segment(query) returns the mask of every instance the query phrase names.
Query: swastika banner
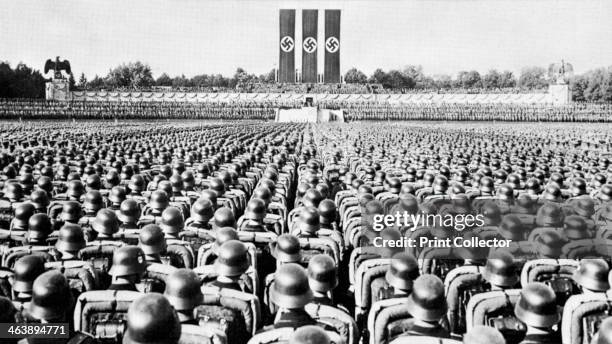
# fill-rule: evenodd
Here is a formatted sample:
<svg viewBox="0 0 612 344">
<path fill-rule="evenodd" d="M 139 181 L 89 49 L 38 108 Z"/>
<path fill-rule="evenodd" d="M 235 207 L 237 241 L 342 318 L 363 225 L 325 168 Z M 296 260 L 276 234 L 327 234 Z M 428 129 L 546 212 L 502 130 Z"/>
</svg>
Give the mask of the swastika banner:
<svg viewBox="0 0 612 344">
<path fill-rule="evenodd" d="M 297 12 L 293 9 L 281 9 L 279 13 L 280 20 L 279 55 L 279 65 L 278 76 L 279 82 L 286 83 L 295 83 L 295 14 Z"/>
<path fill-rule="evenodd" d="M 341 10 L 325 10 L 325 40 L 324 45 L 325 49 L 324 74 L 324 79 L 325 83 L 340 83 L 341 80 L 340 75 L 340 25 Z"/>
<path fill-rule="evenodd" d="M 303 10 L 302 13 L 302 82 L 307 83 L 317 83 L 317 66 L 318 44 L 318 10 Z"/>
</svg>

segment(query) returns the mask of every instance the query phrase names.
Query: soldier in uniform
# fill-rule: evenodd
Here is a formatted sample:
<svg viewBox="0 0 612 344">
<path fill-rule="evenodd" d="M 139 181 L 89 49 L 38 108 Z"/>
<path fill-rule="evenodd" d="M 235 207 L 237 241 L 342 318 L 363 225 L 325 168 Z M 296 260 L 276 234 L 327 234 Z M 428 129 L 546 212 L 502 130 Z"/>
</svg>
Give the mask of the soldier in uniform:
<svg viewBox="0 0 612 344">
<path fill-rule="evenodd" d="M 531 344 L 560 343 L 561 339 L 558 332 L 552 328 L 557 325 L 561 318 L 556 303 L 556 296 L 553 290 L 548 286 L 542 283 L 535 282 L 523 287 L 520 297 L 515 306 L 515 316 L 527 326 L 527 331 L 524 339 L 520 344 Z"/>
<path fill-rule="evenodd" d="M 380 300 L 402 297 L 406 297 L 411 293 L 414 281 L 418 278 L 419 274 L 418 264 L 415 258 L 410 254 L 399 252 L 392 256 L 391 262 L 385 276 L 386 285 L 382 287 L 374 297 L 373 302 Z"/>
<path fill-rule="evenodd" d="M 315 325 L 318 323 L 305 311 L 304 307 L 313 300 L 313 296 L 312 291 L 309 286 L 308 277 L 304 268 L 294 263 L 289 263 L 279 267 L 275 275 L 275 279 L 270 292 L 271 301 L 278 307 L 273 327 L 276 328 L 284 328 L 288 327 L 296 329 L 308 325 Z"/>
<path fill-rule="evenodd" d="M 113 263 L 109 272 L 112 278 L 111 284 L 107 290 L 123 290 L 138 291 L 135 284 L 139 283 L 146 270 L 146 262 L 144 252 L 139 247 L 133 246 L 125 246 L 116 250 L 113 255 Z"/>
<path fill-rule="evenodd" d="M 444 283 L 435 275 L 426 274 L 417 278 L 414 283 L 412 292 L 406 302 L 406 306 L 412 317 L 402 321 L 392 326 L 389 330 L 389 340 L 398 335 L 427 336 L 442 338 L 449 338 L 450 334 L 441 324 L 441 320 L 446 316 L 447 306 L 444 291 Z"/>
<path fill-rule="evenodd" d="M 214 264 L 215 270 L 218 274 L 216 280 L 209 284 L 221 288 L 233 289 L 240 291 L 252 292 L 252 290 L 246 290 L 245 286 L 241 285 L 241 276 L 246 272 L 249 267 L 248 252 L 246 246 L 241 242 L 237 240 L 229 240 L 221 245 L 218 250 L 217 258 Z"/>
<path fill-rule="evenodd" d="M 337 269 L 335 262 L 330 256 L 324 254 L 320 254 L 312 257 L 309 262 L 307 271 L 310 288 L 313 292 L 313 303 L 335 307 L 336 305 L 333 300 L 333 291 L 338 284 Z"/>
<path fill-rule="evenodd" d="M 181 334 L 181 324 L 177 314 L 168 300 L 162 295 L 155 293 L 151 293 L 143 296 L 133 302 L 130 306 L 127 313 L 127 330 L 123 339 L 123 344 L 178 344 Z"/>
<path fill-rule="evenodd" d="M 204 299 L 200 286 L 200 282 L 197 275 L 192 271 L 188 269 L 178 269 L 169 275 L 166 280 L 166 286 L 164 294 L 172 306 L 177 312 L 178 317 L 181 324 L 190 324 L 197 325 L 198 321 L 194 317 L 194 308 L 203 303 L 203 297 Z"/>
<path fill-rule="evenodd" d="M 67 279 L 58 271 L 51 270 L 42 274 L 36 278 L 33 284 L 32 291 L 32 300 L 28 306 L 28 315 L 42 323 L 71 323 L 73 301 Z M 69 333 L 69 338 L 28 338 L 20 340 L 18 343 L 23 344 L 89 344 L 96 343 L 96 340 L 87 334 L 79 332 L 75 332 L 70 324 Z"/>
</svg>

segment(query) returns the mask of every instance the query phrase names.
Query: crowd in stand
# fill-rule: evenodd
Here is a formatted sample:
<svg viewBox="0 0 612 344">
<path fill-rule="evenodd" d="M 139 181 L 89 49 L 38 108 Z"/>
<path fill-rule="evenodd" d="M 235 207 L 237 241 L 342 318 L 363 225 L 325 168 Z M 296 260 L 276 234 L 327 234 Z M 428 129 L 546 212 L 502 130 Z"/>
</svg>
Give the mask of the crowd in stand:
<svg viewBox="0 0 612 344">
<path fill-rule="evenodd" d="M 24 339 L 19 343 L 258 344 L 458 343 L 471 344 L 533 343 L 612 344 L 610 253 L 612 249 L 612 128 L 595 124 L 465 123 L 352 123 L 341 125 L 272 124 L 259 121 L 224 123 L 195 121 L 139 121 L 116 122 L 4 122 L 0 124 L 0 323 L 19 323 L 12 331 L 28 338 L 32 324 L 69 323 L 68 339 Z M 420 241 L 509 242 L 506 246 L 476 245 L 437 246 L 396 244 L 409 239 Z M 386 223 L 378 229 L 382 215 L 405 214 L 411 221 Z M 413 216 L 433 216 L 452 220 L 415 221 Z M 481 218 L 481 224 L 461 222 L 470 216 Z M 2 339 L 2 343 L 15 343 L 18 339 Z"/>
<path fill-rule="evenodd" d="M 245 100 L 210 102 L 107 101 L 81 101 L 59 102 L 36 100 L 0 100 L 0 118 L 29 120 L 44 119 L 201 119 L 231 119 L 274 120 L 276 108 L 298 108 L 304 105 L 304 100 L 275 100 L 263 101 Z M 315 106 L 328 109 L 345 109 L 345 118 L 349 121 L 378 121 L 420 120 L 477 121 L 531 121 L 554 122 L 611 122 L 612 105 L 607 103 L 575 103 L 559 106 L 543 104 L 500 104 L 422 103 L 401 103 L 386 101 L 315 100 Z"/>
</svg>

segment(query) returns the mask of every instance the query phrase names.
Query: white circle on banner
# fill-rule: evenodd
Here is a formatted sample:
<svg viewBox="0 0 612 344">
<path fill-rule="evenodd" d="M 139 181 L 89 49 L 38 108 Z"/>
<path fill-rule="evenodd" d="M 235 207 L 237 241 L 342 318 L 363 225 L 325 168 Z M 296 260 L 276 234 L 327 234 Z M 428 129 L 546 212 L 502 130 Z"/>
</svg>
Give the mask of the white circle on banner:
<svg viewBox="0 0 612 344">
<path fill-rule="evenodd" d="M 332 36 L 328 38 L 327 39 L 325 43 L 326 50 L 331 53 L 334 53 L 338 51 L 340 46 L 339 40 L 336 37 Z"/>
<path fill-rule="evenodd" d="M 309 53 L 313 53 L 317 48 L 317 40 L 312 37 L 308 37 L 304 39 L 303 44 L 303 48 L 305 52 Z"/>
<path fill-rule="evenodd" d="M 293 49 L 295 44 L 293 38 L 289 36 L 285 36 L 280 40 L 280 44 L 281 50 L 283 50 L 285 52 L 291 52 Z"/>
</svg>

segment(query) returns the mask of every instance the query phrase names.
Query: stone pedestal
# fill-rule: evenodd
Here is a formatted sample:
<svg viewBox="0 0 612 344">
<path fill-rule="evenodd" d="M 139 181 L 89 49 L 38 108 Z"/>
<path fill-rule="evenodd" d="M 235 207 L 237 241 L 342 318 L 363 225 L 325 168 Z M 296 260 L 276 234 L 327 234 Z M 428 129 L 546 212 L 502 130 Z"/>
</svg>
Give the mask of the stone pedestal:
<svg viewBox="0 0 612 344">
<path fill-rule="evenodd" d="M 49 100 L 66 101 L 70 100 L 69 81 L 65 79 L 53 79 L 46 83 L 46 99 Z"/>
<path fill-rule="evenodd" d="M 558 105 L 562 105 L 567 104 L 571 102 L 571 95 L 570 90 L 568 84 L 551 84 L 548 91 L 550 98 L 551 103 Z"/>
</svg>

